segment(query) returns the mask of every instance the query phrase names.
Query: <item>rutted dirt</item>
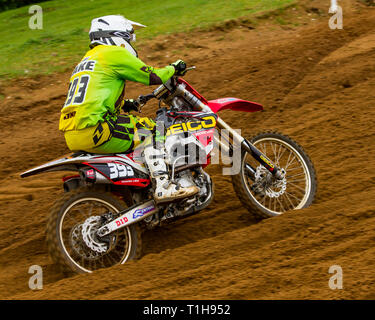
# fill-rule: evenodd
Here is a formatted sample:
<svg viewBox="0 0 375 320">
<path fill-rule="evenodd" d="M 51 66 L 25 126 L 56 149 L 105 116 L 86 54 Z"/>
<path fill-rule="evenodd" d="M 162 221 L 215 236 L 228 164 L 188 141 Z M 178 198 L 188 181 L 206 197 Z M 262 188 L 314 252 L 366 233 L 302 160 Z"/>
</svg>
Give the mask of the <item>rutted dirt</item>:
<svg viewBox="0 0 375 320">
<path fill-rule="evenodd" d="M 291 136 L 303 146 L 314 162 L 318 177 L 318 190 L 315 202 L 307 209 L 288 212 L 278 217 L 258 222 L 243 208 L 236 197 L 228 176 L 223 176 L 215 165 L 208 170 L 215 182 L 215 200 L 205 212 L 163 228 L 144 234 L 144 256 L 139 260 L 88 275 L 79 275 L 67 278 L 58 273 L 47 254 L 44 231 L 49 209 L 55 199 L 61 195 L 61 174 L 47 174 L 20 180 L 19 172 L 68 153 L 63 137 L 58 130 L 59 111 L 64 101 L 70 72 L 33 79 L 18 79 L 0 90 L 5 97 L 0 102 L 0 209 L 1 256 L 0 295 L 1 299 L 343 299 L 375 299 L 375 275 L 373 268 L 375 261 L 375 165 L 374 161 L 375 75 L 375 10 L 344 1 L 344 30 L 329 30 L 328 15 L 304 15 L 300 21 L 310 21 L 305 25 L 294 27 L 263 23 L 254 29 L 245 23 L 193 34 L 162 37 L 141 46 L 142 59 L 153 65 L 163 65 L 180 58 L 198 67 L 185 78 L 209 99 L 228 96 L 234 96 L 258 102 L 265 106 L 265 112 L 242 114 L 226 111 L 221 116 L 235 128 L 241 128 L 247 137 L 266 129 L 274 129 Z M 40 292 L 28 289 L 28 267 L 35 264 L 43 266 L 45 287 Z M 330 265 L 341 265 L 344 275 L 344 289 L 332 291 L 328 286 Z M 140 85 L 128 84 L 128 96 L 133 97 L 151 90 Z M 327 1 L 308 1 L 327 13 Z M 151 116 L 156 105 L 149 105 L 146 114 Z"/>
</svg>

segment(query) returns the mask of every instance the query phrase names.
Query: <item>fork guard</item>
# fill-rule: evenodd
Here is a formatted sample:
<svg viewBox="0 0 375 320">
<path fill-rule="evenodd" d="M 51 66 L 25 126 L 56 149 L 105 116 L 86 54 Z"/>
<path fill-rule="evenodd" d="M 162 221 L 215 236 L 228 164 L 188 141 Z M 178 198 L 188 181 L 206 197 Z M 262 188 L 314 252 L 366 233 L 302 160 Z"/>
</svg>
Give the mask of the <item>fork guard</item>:
<svg viewBox="0 0 375 320">
<path fill-rule="evenodd" d="M 276 177 L 276 178 L 280 180 L 284 178 L 283 174 L 276 165 L 261 152 L 253 145 L 245 139 L 244 139 L 241 144 L 242 149 L 243 148 L 249 153 L 262 165 Z"/>
</svg>

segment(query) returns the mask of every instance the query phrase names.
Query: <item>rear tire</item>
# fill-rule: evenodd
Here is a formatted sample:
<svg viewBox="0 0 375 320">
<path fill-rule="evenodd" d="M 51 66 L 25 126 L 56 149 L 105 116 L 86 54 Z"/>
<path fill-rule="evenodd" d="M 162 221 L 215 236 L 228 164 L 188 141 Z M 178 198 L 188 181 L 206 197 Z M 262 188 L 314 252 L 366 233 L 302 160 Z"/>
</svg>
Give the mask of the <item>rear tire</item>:
<svg viewBox="0 0 375 320">
<path fill-rule="evenodd" d="M 245 165 L 247 161 L 247 157 L 254 159 L 243 149 L 241 153 L 241 169 L 239 174 L 232 176 L 232 182 L 235 192 L 245 208 L 257 218 L 262 219 L 277 216 L 288 210 L 305 208 L 311 205 L 315 197 L 317 186 L 316 175 L 314 167 L 311 160 L 301 146 L 289 137 L 276 132 L 266 132 L 257 134 L 249 141 L 263 152 L 270 160 L 274 161 L 273 156 L 274 154 L 276 159 L 279 154 L 282 154 L 277 162 L 280 160 L 280 164 L 276 163 L 277 166 L 282 165 L 281 161 L 287 151 L 297 158 L 296 163 L 300 164 L 301 169 L 299 174 L 294 172 L 290 173 L 293 170 L 286 168 L 286 182 L 276 191 L 271 188 L 266 188 L 268 193 L 261 194 L 260 197 L 264 202 L 259 199 L 257 194 L 252 188 L 249 183 L 250 179 L 246 174 Z M 299 176 L 299 181 L 302 181 L 302 173 L 304 173 L 306 186 L 298 185 L 291 182 L 298 180 L 289 179 L 291 188 L 299 191 L 293 195 L 289 193 L 288 177 L 294 177 Z M 263 167 L 255 160 L 251 160 L 253 168 L 258 169 L 258 172 L 264 174 L 267 170 Z M 298 205 L 293 196 L 297 199 L 302 190 L 306 191 Z M 262 150 L 262 143 L 264 147 L 268 142 L 272 148 L 269 150 Z M 286 197 L 286 204 L 284 208 L 280 197 Z M 294 200 L 296 204 L 294 208 L 291 204 Z M 269 199 L 270 206 L 266 206 Z M 289 156 L 287 164 L 291 161 Z M 266 194 L 271 194 L 268 198 Z M 284 152 L 282 148 L 286 148 Z"/>
<path fill-rule="evenodd" d="M 117 231 L 113 238 L 120 248 L 112 247 L 108 252 L 99 254 L 86 246 L 82 239 L 77 238 L 80 232 L 73 232 L 87 219 L 86 217 L 94 216 L 92 213 L 94 209 L 98 210 L 102 207 L 102 213 L 109 211 L 115 214 L 127 208 L 126 204 L 118 199 L 111 193 L 93 188 L 82 187 L 64 194 L 55 202 L 51 210 L 47 225 L 47 244 L 49 253 L 52 259 L 60 268 L 63 273 L 69 273 L 72 271 L 79 273 L 90 273 L 96 269 L 105 268 L 124 263 L 140 256 L 141 252 L 141 233 L 137 225 L 131 225 Z M 64 225 L 64 221 L 68 221 L 69 215 L 75 212 L 80 216 L 83 210 L 78 206 L 83 206 L 90 203 L 91 208 L 88 215 L 87 214 L 80 220 L 72 219 L 72 224 L 77 223 L 71 227 Z M 86 257 L 79 260 L 79 251 L 85 252 Z M 113 255 L 114 248 L 123 254 Z M 127 245 L 121 248 L 123 242 Z M 112 256 L 108 255 L 112 252 Z"/>
</svg>

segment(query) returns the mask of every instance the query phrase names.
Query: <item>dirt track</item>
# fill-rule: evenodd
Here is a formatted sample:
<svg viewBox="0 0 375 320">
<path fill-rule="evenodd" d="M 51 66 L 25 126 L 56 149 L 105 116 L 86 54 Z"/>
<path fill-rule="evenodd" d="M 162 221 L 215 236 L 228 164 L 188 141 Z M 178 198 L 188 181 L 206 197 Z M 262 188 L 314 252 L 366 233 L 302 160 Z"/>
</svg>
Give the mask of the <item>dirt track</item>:
<svg viewBox="0 0 375 320">
<path fill-rule="evenodd" d="M 329 30 L 327 15 L 299 27 L 290 28 L 273 25 L 262 25 L 252 29 L 245 25 L 187 35 L 164 37 L 143 46 L 141 58 L 151 64 L 162 65 L 181 58 L 199 68 L 186 79 L 209 99 L 228 96 L 235 96 L 263 103 L 266 112 L 254 114 L 223 113 L 221 117 L 235 128 L 240 128 L 249 136 L 266 129 L 275 129 L 291 136 L 303 145 L 315 164 L 319 182 L 316 200 L 311 207 L 257 223 L 241 205 L 233 190 L 228 176 L 221 176 L 217 167 L 209 169 L 215 182 L 216 196 L 210 207 L 200 214 L 162 229 L 144 234 L 144 255 L 140 260 L 90 274 L 65 278 L 58 273 L 47 254 L 44 231 L 49 209 L 54 201 L 62 192 L 59 174 L 48 174 L 20 180 L 19 173 L 31 167 L 58 157 L 68 152 L 63 138 L 57 129 L 60 109 L 64 101 L 70 72 L 38 79 L 17 80 L 1 90 L 5 97 L 0 103 L 0 212 L 0 264 L 0 298 L 5 299 L 313 299 L 375 299 L 375 203 L 374 123 L 375 113 L 375 9 L 352 6 L 344 20 L 344 30 Z M 28 267 L 34 264 L 41 265 L 44 271 L 44 289 L 37 292 L 28 289 Z M 328 286 L 330 265 L 341 265 L 344 275 L 344 289 L 332 291 Z M 134 84 L 128 86 L 128 97 L 150 90 Z M 314 1 L 314 5 L 327 12 L 326 1 Z M 151 105 L 147 110 L 151 116 L 153 109 Z"/>
</svg>

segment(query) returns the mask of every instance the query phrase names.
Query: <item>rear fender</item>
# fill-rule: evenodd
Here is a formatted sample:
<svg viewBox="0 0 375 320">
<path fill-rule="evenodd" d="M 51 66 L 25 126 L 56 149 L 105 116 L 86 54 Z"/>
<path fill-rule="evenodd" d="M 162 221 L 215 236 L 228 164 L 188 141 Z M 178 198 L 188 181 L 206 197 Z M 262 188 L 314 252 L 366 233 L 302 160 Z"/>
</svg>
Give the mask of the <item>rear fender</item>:
<svg viewBox="0 0 375 320">
<path fill-rule="evenodd" d="M 239 99 L 230 97 L 231 98 L 224 98 L 213 100 L 208 101 L 208 105 L 212 111 L 216 113 L 222 110 L 229 109 L 236 111 L 250 112 L 254 112 L 263 110 L 263 106 L 257 103 Z"/>
<path fill-rule="evenodd" d="M 150 181 L 147 169 L 139 164 L 134 162 L 125 155 L 120 154 L 112 155 L 94 155 L 85 153 L 80 155 L 72 154 L 65 155 L 64 157 L 60 158 L 31 169 L 19 175 L 23 178 L 45 172 L 62 171 L 78 171 L 82 175 L 81 178 L 88 182 L 129 186 L 145 187 L 149 185 L 151 181 Z M 74 178 L 77 179 L 76 175 Z"/>
<path fill-rule="evenodd" d="M 24 172 L 20 174 L 21 178 L 23 178 L 38 174 L 43 172 L 64 171 L 78 171 L 79 169 L 79 164 L 80 164 L 84 161 L 81 156 L 75 157 L 74 156 L 73 152 L 72 154 L 68 154 L 62 157 L 33 168 Z"/>
</svg>

